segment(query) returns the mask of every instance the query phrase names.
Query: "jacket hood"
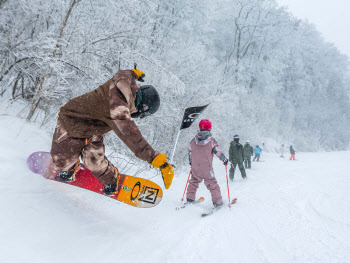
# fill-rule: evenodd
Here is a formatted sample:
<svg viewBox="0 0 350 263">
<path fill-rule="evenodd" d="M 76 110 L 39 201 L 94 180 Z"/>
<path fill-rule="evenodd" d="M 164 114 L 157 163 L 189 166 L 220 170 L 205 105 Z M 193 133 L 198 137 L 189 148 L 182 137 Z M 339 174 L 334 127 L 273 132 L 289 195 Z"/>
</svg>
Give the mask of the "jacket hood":
<svg viewBox="0 0 350 263">
<path fill-rule="evenodd" d="M 198 131 L 197 135 L 196 136 L 196 143 L 199 144 L 204 144 L 208 143 L 209 140 L 208 139 L 212 136 L 210 131 L 205 130 L 203 131 Z"/>
<path fill-rule="evenodd" d="M 140 88 L 140 86 L 136 84 L 136 80 L 135 77 L 137 77 L 135 73 L 131 70 L 120 70 L 113 76 L 111 86 L 110 84 L 110 89 L 117 88 L 123 95 L 127 102 L 130 113 L 134 113 L 138 111 L 137 110 L 135 104 L 136 94 L 137 92 Z"/>
</svg>

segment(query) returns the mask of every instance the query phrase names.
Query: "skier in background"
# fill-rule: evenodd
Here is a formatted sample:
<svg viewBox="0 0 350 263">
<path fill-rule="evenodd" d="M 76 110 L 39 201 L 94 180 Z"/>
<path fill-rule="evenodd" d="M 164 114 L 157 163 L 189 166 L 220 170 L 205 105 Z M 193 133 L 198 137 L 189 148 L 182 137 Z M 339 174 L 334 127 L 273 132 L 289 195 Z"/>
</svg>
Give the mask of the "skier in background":
<svg viewBox="0 0 350 263">
<path fill-rule="evenodd" d="M 292 145 L 290 145 L 290 153 L 291 155 L 290 160 L 295 160 L 295 151 Z"/>
<path fill-rule="evenodd" d="M 259 161 L 261 152 L 262 151 L 260 147 L 258 146 L 260 145 L 256 145 L 255 149 L 254 150 L 255 155 L 253 159 L 253 161 Z"/>
<path fill-rule="evenodd" d="M 103 192 L 107 195 L 112 195 L 116 193 L 116 186 L 119 176 L 119 172 L 105 156 L 105 147 L 103 141 L 103 135 L 112 129 L 137 157 L 151 164 L 161 170 L 166 190 L 170 187 L 174 174 L 173 167 L 167 163 L 167 158 L 165 154 L 154 150 L 143 137 L 135 123 L 130 118 L 142 118 L 155 113 L 159 109 L 160 101 L 158 93 L 153 86 L 147 85 L 143 86 L 136 84 L 136 80 L 143 81 L 144 73 L 137 68 L 130 70 L 119 70 L 112 78 L 96 89 L 81 96 L 72 99 L 60 109 L 59 116 L 53 138 L 51 152 L 53 162 L 58 171 L 56 175 L 63 181 L 72 181 L 76 172 L 80 169 L 79 156 L 83 163 L 104 186 Z"/>
<path fill-rule="evenodd" d="M 215 208 L 220 208 L 223 204 L 220 188 L 215 177 L 212 163 L 213 161 L 213 153 L 227 166 L 228 160 L 225 156 L 220 149 L 219 145 L 216 140 L 212 137 L 211 132 L 212 124 L 208 119 L 204 119 L 200 121 L 199 126 L 200 131 L 196 135 L 189 144 L 188 148 L 189 156 L 189 162 L 191 166 L 191 179 L 190 179 L 186 197 L 187 199 L 186 205 L 193 203 L 195 200 L 196 193 L 199 184 L 204 180 L 204 184 L 211 193 L 212 201 Z"/>
<path fill-rule="evenodd" d="M 229 173 L 230 180 L 233 181 L 236 167 L 238 165 L 242 178 L 246 178 L 246 172 L 243 163 L 244 157 L 243 148 L 242 144 L 239 143 L 240 138 L 239 135 L 234 135 L 234 140 L 230 143 L 229 154 L 229 159 L 231 163 L 231 167 Z"/>
<path fill-rule="evenodd" d="M 282 144 L 280 148 L 280 157 L 283 158 L 284 158 L 284 153 L 285 149 L 284 148 L 284 144 Z"/>
<path fill-rule="evenodd" d="M 249 141 L 246 141 L 246 144 L 245 144 L 243 149 L 244 153 L 244 160 L 245 168 L 251 169 L 251 156 L 253 156 L 253 147 L 251 146 Z"/>
</svg>

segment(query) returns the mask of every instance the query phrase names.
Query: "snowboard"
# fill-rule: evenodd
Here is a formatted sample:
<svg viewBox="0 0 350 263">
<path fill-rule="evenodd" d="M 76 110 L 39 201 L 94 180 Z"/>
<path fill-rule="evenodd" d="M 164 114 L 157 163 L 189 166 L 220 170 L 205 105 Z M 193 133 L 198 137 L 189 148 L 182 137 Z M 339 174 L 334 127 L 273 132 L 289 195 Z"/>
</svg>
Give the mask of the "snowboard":
<svg viewBox="0 0 350 263">
<path fill-rule="evenodd" d="M 162 192 L 162 188 L 155 183 L 147 179 L 121 174 L 118 175 L 117 190 L 115 195 L 105 195 L 102 190 L 103 190 L 104 186 L 97 178 L 93 176 L 90 170 L 88 170 L 82 163 L 80 168 L 75 175 L 75 180 L 68 182 L 63 181 L 60 177 L 55 177 L 57 171 L 54 167 L 50 152 L 34 152 L 27 158 L 27 166 L 34 173 L 42 175 L 44 178 L 58 182 L 67 184 L 92 191 L 105 196 L 122 202 L 129 205 L 140 208 L 148 208 L 156 206 L 161 201 L 163 193 Z"/>
</svg>

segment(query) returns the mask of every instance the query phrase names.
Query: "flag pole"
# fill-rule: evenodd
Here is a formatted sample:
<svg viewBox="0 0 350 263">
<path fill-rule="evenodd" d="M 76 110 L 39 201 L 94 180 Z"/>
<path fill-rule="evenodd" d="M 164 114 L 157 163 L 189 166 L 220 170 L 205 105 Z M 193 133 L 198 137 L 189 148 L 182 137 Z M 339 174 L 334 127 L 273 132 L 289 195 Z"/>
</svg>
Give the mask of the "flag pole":
<svg viewBox="0 0 350 263">
<path fill-rule="evenodd" d="M 181 130 L 181 128 L 184 116 L 186 109 L 186 107 L 183 113 L 183 118 L 182 116 L 181 122 L 177 135 L 174 146 L 171 156 L 170 160 L 170 164 L 173 164 L 173 160 L 177 144 L 178 140 Z"/>
<path fill-rule="evenodd" d="M 179 130 L 177 134 L 176 141 L 175 139 L 175 143 L 171 156 L 170 163 L 173 164 L 173 159 L 175 152 L 178 140 L 181 130 Z"/>
</svg>

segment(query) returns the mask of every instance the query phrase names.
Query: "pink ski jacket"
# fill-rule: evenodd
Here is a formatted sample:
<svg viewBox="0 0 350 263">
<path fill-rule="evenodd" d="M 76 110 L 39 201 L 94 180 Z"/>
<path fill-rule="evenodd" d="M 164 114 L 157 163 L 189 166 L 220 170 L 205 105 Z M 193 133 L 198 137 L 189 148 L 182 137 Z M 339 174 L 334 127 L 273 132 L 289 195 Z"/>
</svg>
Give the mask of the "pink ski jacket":
<svg viewBox="0 0 350 263">
<path fill-rule="evenodd" d="M 204 179 L 211 178 L 215 177 L 212 164 L 214 154 L 223 162 L 226 158 L 222 152 L 217 141 L 211 135 L 210 131 L 199 131 L 195 137 L 190 143 L 188 148 L 189 154 L 189 161 L 191 165 L 192 173 L 193 175 L 198 176 Z"/>
</svg>

